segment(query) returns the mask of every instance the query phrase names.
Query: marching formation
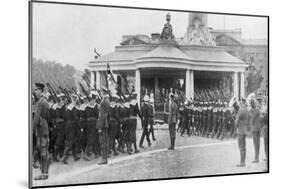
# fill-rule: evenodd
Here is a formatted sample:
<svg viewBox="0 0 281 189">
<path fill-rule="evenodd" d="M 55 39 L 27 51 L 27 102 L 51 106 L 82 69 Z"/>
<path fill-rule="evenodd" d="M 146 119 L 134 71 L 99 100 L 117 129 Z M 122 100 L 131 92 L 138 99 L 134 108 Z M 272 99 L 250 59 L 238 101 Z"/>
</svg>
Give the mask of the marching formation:
<svg viewBox="0 0 281 189">
<path fill-rule="evenodd" d="M 68 164 L 71 155 L 75 161 L 81 159 L 88 161 L 101 157 L 101 161 L 97 164 L 107 164 L 109 156 L 117 156 L 120 152 L 130 154 L 139 152 L 138 147 L 143 148 L 145 138 L 148 146 L 151 146 L 150 133 L 152 136 L 152 140 L 156 141 L 153 128 L 155 111 L 153 103 L 155 101 L 146 94 L 143 98 L 143 102 L 140 107 L 137 102 L 137 93 L 134 92 L 119 96 L 115 93 L 111 93 L 109 89 L 104 87 L 101 91 L 97 90 L 92 90 L 88 93 L 80 94 L 73 90 L 73 92 L 63 90 L 56 94 L 50 86 L 39 83 L 35 83 L 33 103 L 35 106 L 33 113 L 33 167 L 38 168 L 37 161 L 40 165 L 41 175 L 34 178 L 37 180 L 43 180 L 48 179 L 48 174 L 49 166 L 52 161 Z M 266 102 L 263 102 L 261 98 L 255 99 L 253 95 L 246 99 L 242 98 L 240 103 L 233 97 L 229 103 L 214 99 L 204 100 L 196 98 L 194 101 L 186 99 L 184 103 L 178 101 L 175 94 L 171 92 L 169 95 L 169 102 L 167 102 L 169 114 L 167 122 L 168 122 L 171 146 L 167 149 L 175 150 L 176 130 L 182 136 L 185 134 L 218 139 L 223 140 L 237 137 L 241 156 L 241 163 L 237 166 L 245 166 L 246 150 L 246 137 L 249 133 L 253 138 L 254 146 L 256 155 L 254 163 L 258 163 L 259 159 L 259 151 L 261 131 L 264 128 L 265 145 L 266 157 L 268 153 L 267 136 L 268 116 Z M 142 133 L 138 146 L 136 135 L 138 117 L 141 119 Z"/>
<path fill-rule="evenodd" d="M 191 135 L 221 139 L 230 138 L 235 138 L 235 111 L 232 111 L 232 108 L 229 107 L 228 103 L 222 103 L 211 101 L 196 101 L 193 103 L 188 102 L 179 108 L 180 116 L 180 121 L 178 125 L 177 131 L 181 133 L 182 136 L 185 133 L 190 136 Z"/>
<path fill-rule="evenodd" d="M 96 158 L 101 157 L 99 164 L 107 164 L 107 160 L 110 155 L 118 155 L 118 151 L 124 153 L 130 154 L 139 152 L 136 137 L 137 121 L 137 117 L 140 117 L 142 121 L 143 133 L 140 140 L 139 147 L 143 149 L 143 141 L 145 137 L 150 147 L 151 143 L 149 138 L 150 132 L 152 135 L 152 139 L 155 140 L 152 121 L 153 115 L 152 105 L 146 99 L 141 110 L 136 100 L 137 94 L 133 93 L 129 95 L 124 95 L 125 98 L 122 98 L 117 95 L 111 95 L 108 89 L 104 88 L 99 92 L 93 89 L 88 96 L 71 93 L 73 94 L 58 93 L 54 99 L 49 93 L 44 92 L 45 85 L 41 83 L 35 83 L 35 92 L 37 97 L 36 108 L 34 109 L 33 122 L 34 135 L 33 139 L 34 147 L 33 160 L 34 164 L 34 168 L 38 168 L 37 161 L 39 161 L 42 174 L 34 179 L 39 180 L 48 179 L 48 169 L 50 160 L 67 164 L 71 155 L 76 161 L 82 158 L 87 161 L 90 161 L 92 157 Z M 45 133 L 41 133 L 44 126 Z M 151 126 L 148 131 L 149 123 Z M 67 98 L 68 94 L 71 99 Z M 42 121 L 45 123 L 43 126 Z"/>
</svg>

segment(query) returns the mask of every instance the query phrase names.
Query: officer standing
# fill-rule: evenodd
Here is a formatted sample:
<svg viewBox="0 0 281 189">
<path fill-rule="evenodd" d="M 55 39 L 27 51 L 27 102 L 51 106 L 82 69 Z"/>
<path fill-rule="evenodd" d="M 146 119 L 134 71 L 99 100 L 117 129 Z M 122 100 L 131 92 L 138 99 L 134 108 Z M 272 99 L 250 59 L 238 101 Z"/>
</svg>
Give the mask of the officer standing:
<svg viewBox="0 0 281 189">
<path fill-rule="evenodd" d="M 105 88 L 103 88 L 102 91 L 102 101 L 100 105 L 98 122 L 97 123 L 97 127 L 99 134 L 100 142 L 101 146 L 101 150 L 102 160 L 97 164 L 106 164 L 108 163 L 107 158 L 108 158 L 109 144 L 108 133 L 109 123 L 108 125 L 109 119 L 109 112 L 110 108 L 109 101 L 109 94 L 108 96 L 109 91 Z"/>
<path fill-rule="evenodd" d="M 237 165 L 237 167 L 245 167 L 246 153 L 246 139 L 248 127 L 249 120 L 249 116 L 246 104 L 246 102 L 245 98 L 242 98 L 242 101 L 238 112 L 236 118 L 235 125 L 237 129 L 238 145 L 239 145 L 240 155 L 240 164 Z"/>
<path fill-rule="evenodd" d="M 32 124 L 35 134 L 37 141 L 36 147 L 39 152 L 41 157 L 39 162 L 40 162 L 41 175 L 37 177 L 35 177 L 35 180 L 44 180 L 48 179 L 49 159 L 48 161 L 49 156 L 48 152 L 49 140 L 49 130 L 48 126 L 49 112 L 49 105 L 47 101 L 46 97 L 44 97 L 43 93 L 45 86 L 44 84 L 40 83 L 35 83 L 35 93 L 39 100 L 36 107 L 34 116 Z"/>
<path fill-rule="evenodd" d="M 178 118 L 178 107 L 176 103 L 175 102 L 175 97 L 172 93 L 170 96 L 171 103 L 170 101 L 169 109 L 169 113 L 168 122 L 169 128 L 170 140 L 171 144 L 168 150 L 174 150 L 175 148 L 176 131 L 176 125 Z"/>
<path fill-rule="evenodd" d="M 258 108 L 257 109 L 256 104 L 253 98 L 250 102 L 251 108 L 249 113 L 250 117 L 250 125 L 252 133 L 253 138 L 253 142 L 255 151 L 255 157 L 254 161 L 251 162 L 253 163 L 257 163 L 259 162 L 259 158 L 260 140 L 261 131 L 260 120 L 260 112 Z"/>
<path fill-rule="evenodd" d="M 146 94 L 146 96 L 144 96 L 144 103 L 142 107 L 142 114 L 143 118 L 142 123 L 142 128 L 143 130 L 139 145 L 140 148 L 143 148 L 143 142 L 145 136 L 148 143 L 148 146 L 151 146 L 151 142 L 150 142 L 148 130 L 149 118 L 150 118 L 149 115 L 149 98 Z"/>
<path fill-rule="evenodd" d="M 137 149 L 136 138 L 137 120 L 137 116 L 139 116 L 141 119 L 141 115 L 139 107 L 136 99 L 137 97 L 137 93 L 133 93 L 132 96 L 132 98 L 130 102 L 130 112 L 129 129 L 129 138 L 130 144 L 133 144 L 134 148 L 134 152 L 137 153 L 140 151 Z M 153 135 L 154 137 L 154 134 Z"/>
</svg>

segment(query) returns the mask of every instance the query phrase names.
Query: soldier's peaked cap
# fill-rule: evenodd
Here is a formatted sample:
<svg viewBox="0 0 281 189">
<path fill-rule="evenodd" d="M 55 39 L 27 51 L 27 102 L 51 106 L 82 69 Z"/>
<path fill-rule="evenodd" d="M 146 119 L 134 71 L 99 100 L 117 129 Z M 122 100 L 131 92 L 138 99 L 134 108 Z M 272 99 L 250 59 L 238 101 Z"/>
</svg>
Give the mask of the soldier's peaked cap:
<svg viewBox="0 0 281 189">
<path fill-rule="evenodd" d="M 43 83 L 38 82 L 34 84 L 36 85 L 35 86 L 40 89 L 43 90 L 44 90 L 45 86 Z"/>
</svg>

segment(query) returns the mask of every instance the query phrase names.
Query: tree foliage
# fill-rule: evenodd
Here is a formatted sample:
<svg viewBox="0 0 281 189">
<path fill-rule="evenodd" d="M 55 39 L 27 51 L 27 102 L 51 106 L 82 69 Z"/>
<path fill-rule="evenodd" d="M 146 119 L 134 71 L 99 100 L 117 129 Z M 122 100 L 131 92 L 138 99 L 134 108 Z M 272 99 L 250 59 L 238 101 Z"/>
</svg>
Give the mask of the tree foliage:
<svg viewBox="0 0 281 189">
<path fill-rule="evenodd" d="M 72 88 L 76 89 L 75 78 L 76 69 L 72 66 L 67 64 L 68 65 L 63 66 L 63 65 L 54 61 L 44 61 L 40 59 L 36 59 L 34 58 L 32 62 L 32 68 L 31 66 L 32 76 L 32 85 L 36 82 L 50 83 L 53 88 L 57 91 L 59 90 L 58 87 L 61 86 L 62 88 L 66 88 L 70 90 Z"/>
</svg>

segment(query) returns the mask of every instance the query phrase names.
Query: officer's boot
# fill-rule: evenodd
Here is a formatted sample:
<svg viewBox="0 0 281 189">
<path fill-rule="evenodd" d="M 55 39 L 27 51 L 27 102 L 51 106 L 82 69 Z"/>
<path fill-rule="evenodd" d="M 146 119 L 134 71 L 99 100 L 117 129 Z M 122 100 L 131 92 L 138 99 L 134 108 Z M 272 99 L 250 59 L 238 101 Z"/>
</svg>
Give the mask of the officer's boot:
<svg viewBox="0 0 281 189">
<path fill-rule="evenodd" d="M 135 153 L 138 153 L 140 151 L 137 149 L 137 145 L 136 142 L 133 143 L 134 147 Z"/>
<path fill-rule="evenodd" d="M 172 148 L 174 151 L 175 147 L 175 138 L 173 136 L 172 141 Z"/>
<path fill-rule="evenodd" d="M 58 159 L 58 146 L 55 146 L 54 148 L 54 152 L 53 157 L 55 162 L 56 162 L 60 161 Z"/>
<path fill-rule="evenodd" d="M 127 152 L 129 155 L 132 154 L 132 150 L 131 147 L 132 143 L 131 142 L 127 142 Z"/>
<path fill-rule="evenodd" d="M 63 159 L 63 163 L 66 164 L 68 164 L 68 161 L 67 161 L 70 155 L 69 152 L 70 152 L 70 148 L 68 147 L 66 147 L 64 151 Z"/>
<path fill-rule="evenodd" d="M 89 156 L 89 146 L 87 145 L 84 151 L 83 158 L 84 160 L 89 161 L 91 160 Z"/>
</svg>

